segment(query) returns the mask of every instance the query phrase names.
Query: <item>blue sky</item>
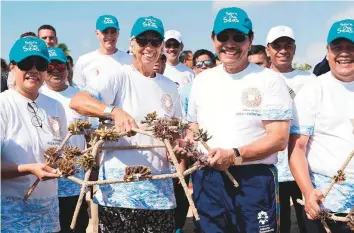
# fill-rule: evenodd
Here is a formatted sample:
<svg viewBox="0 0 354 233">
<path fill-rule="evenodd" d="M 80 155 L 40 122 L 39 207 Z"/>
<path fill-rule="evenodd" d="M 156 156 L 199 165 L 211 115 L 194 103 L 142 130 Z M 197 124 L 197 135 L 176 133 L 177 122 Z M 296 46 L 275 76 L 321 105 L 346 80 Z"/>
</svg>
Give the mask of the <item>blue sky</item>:
<svg viewBox="0 0 354 233">
<path fill-rule="evenodd" d="M 75 61 L 81 55 L 97 48 L 98 44 L 95 34 L 95 22 L 99 15 L 106 14 L 112 14 L 118 18 L 121 30 L 118 45 L 120 49 L 127 51 L 130 32 L 133 24 L 138 17 L 152 15 L 159 18 L 163 21 L 165 30 L 174 29 L 181 31 L 184 40 L 185 48 L 193 51 L 203 48 L 214 51 L 210 36 L 214 19 L 218 9 L 230 6 L 238 6 L 246 10 L 253 23 L 255 34 L 254 44 L 264 44 L 267 33 L 271 27 L 279 25 L 286 25 L 293 28 L 296 39 L 297 49 L 295 58 L 298 63 L 308 62 L 313 66 L 324 57 L 327 33 L 332 23 L 337 20 L 350 17 L 354 19 L 354 1 L 341 2 L 333 1 L 299 1 L 295 2 L 277 1 L 268 2 L 262 1 L 229 1 L 225 2 L 219 1 L 114 1 L 105 2 L 91 1 L 86 2 L 52 1 L 27 2 L 11 1 L 1 1 L 1 57 L 7 60 L 10 49 L 15 40 L 23 33 L 29 31 L 36 32 L 38 27 L 43 24 L 50 24 L 56 28 L 59 41 L 67 44 Z"/>
</svg>

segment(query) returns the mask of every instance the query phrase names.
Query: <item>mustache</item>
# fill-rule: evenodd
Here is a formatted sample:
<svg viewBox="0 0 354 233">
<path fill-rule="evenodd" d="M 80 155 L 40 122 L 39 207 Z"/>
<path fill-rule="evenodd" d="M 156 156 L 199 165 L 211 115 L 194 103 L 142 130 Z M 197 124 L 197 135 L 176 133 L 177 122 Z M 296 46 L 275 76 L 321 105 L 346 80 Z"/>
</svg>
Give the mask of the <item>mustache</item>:
<svg viewBox="0 0 354 233">
<path fill-rule="evenodd" d="M 241 49 L 237 48 L 231 48 L 233 49 L 228 49 L 229 51 L 232 50 L 230 51 L 235 51 L 237 53 L 241 53 Z M 220 51 L 221 52 L 225 53 L 227 51 L 225 48 L 221 48 Z"/>
</svg>

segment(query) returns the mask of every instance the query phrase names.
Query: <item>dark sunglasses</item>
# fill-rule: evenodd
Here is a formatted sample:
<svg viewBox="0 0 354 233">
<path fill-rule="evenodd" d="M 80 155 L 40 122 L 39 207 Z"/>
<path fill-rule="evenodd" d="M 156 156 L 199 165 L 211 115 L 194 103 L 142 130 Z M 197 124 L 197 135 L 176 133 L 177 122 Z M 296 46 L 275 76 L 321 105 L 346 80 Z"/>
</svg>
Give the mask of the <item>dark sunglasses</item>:
<svg viewBox="0 0 354 233">
<path fill-rule="evenodd" d="M 48 70 L 48 62 L 42 58 L 37 56 L 35 57 L 30 57 L 23 60 L 19 62 L 16 62 L 12 61 L 11 63 L 17 66 L 20 70 L 24 71 L 28 71 L 32 69 L 35 66 L 36 69 L 41 72 Z"/>
<path fill-rule="evenodd" d="M 162 38 L 158 37 L 149 38 L 142 36 L 141 37 L 137 37 L 136 40 L 136 41 L 139 45 L 139 46 L 143 47 L 147 46 L 148 42 L 149 43 L 154 47 L 159 47 L 162 43 Z"/>
<path fill-rule="evenodd" d="M 235 34 L 231 37 L 233 41 L 238 43 L 243 42 L 245 41 L 248 36 L 243 34 Z M 216 37 L 219 42 L 227 42 L 230 38 L 230 36 L 226 33 L 219 33 Z"/>
<path fill-rule="evenodd" d="M 180 45 L 180 43 L 166 43 L 165 46 L 167 48 L 172 48 L 177 49 Z"/>
<path fill-rule="evenodd" d="M 33 115 L 31 119 L 31 123 L 36 127 L 38 127 L 42 128 L 43 124 L 42 123 L 43 120 L 39 113 L 39 110 L 35 102 L 32 102 L 27 104 L 27 110 Z"/>
<path fill-rule="evenodd" d="M 194 65 L 198 68 L 200 68 L 204 65 L 203 64 L 207 67 L 211 67 L 213 63 L 212 60 L 203 60 L 205 61 L 200 61 L 196 62 L 196 65 Z"/>
<path fill-rule="evenodd" d="M 48 72 L 53 72 L 54 70 L 58 70 L 60 72 L 64 72 L 66 69 L 67 65 L 64 63 L 50 63 L 48 66 Z"/>
</svg>

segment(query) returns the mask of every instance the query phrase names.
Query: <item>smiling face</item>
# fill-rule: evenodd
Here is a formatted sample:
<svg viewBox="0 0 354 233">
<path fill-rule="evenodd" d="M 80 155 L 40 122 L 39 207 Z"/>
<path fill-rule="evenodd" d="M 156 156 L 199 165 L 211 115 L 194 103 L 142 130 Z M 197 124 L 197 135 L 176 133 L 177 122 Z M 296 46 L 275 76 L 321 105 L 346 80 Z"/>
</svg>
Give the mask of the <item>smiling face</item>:
<svg viewBox="0 0 354 233">
<path fill-rule="evenodd" d="M 330 68 L 335 77 L 342 81 L 347 82 L 354 81 L 354 43 L 346 39 L 336 39 L 332 43 L 328 45 L 328 52 L 327 56 Z"/>
<path fill-rule="evenodd" d="M 214 48 L 221 62 L 227 66 L 232 65 L 237 65 L 238 62 L 246 59 L 248 62 L 248 52 L 250 48 L 253 38 L 243 34 L 235 30 L 229 29 L 221 32 L 217 35 L 212 35 L 212 39 L 214 42 Z"/>
<path fill-rule="evenodd" d="M 271 59 L 272 66 L 278 67 L 278 71 L 280 69 L 285 70 L 283 69 L 288 69 L 288 71 L 291 71 L 293 58 L 295 54 L 296 45 L 294 40 L 288 37 L 281 37 L 272 42 L 272 43 L 268 44 L 266 50 L 268 55 Z"/>
<path fill-rule="evenodd" d="M 47 76 L 47 72 L 48 62 L 40 57 L 34 56 L 25 59 L 15 65 L 11 65 L 11 71 L 14 77 L 16 84 L 15 88 L 20 93 L 25 96 L 34 96 L 38 95 L 38 90 L 42 85 L 46 76 Z"/>
<path fill-rule="evenodd" d="M 179 55 L 183 49 L 183 44 L 178 42 L 178 41 L 174 39 L 170 39 L 165 42 L 165 46 L 164 47 L 166 56 L 169 63 L 173 63 L 178 60 Z"/>
<path fill-rule="evenodd" d="M 59 91 L 63 90 L 67 88 L 66 82 L 68 75 L 67 65 L 64 63 L 54 60 L 50 63 L 49 67 L 48 74 L 45 79 L 45 81 L 48 87 L 53 90 Z"/>
<path fill-rule="evenodd" d="M 117 29 L 113 28 L 108 28 L 102 31 L 96 30 L 96 34 L 98 39 L 100 43 L 100 47 L 107 51 L 115 51 L 116 49 L 116 44 L 118 40 L 119 32 Z"/>
</svg>

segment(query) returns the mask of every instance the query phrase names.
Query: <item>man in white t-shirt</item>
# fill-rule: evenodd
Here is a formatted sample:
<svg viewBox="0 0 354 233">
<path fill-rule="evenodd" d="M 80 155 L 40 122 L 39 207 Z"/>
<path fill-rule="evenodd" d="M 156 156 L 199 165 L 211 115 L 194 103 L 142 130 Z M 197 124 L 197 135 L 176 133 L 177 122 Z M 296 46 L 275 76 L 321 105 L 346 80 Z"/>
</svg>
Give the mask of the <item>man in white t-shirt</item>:
<svg viewBox="0 0 354 233">
<path fill-rule="evenodd" d="M 274 165 L 277 161 L 277 152 L 285 149 L 288 142 L 290 122 L 292 115 L 292 102 L 285 83 L 280 74 L 249 62 L 247 57 L 253 38 L 252 23 L 245 11 L 236 7 L 220 9 L 215 19 L 212 35 L 214 46 L 222 64 L 199 74 L 193 83 L 189 102 L 187 119 L 195 130 L 200 128 L 206 131 L 213 137 L 207 142 L 212 149 L 209 153 L 210 168 L 205 168 L 193 174 L 193 194 L 200 217 L 199 225 L 201 232 L 278 232 L 279 216 L 277 170 Z M 234 187 L 223 171 L 228 170 L 240 184 L 238 188 Z"/>
<path fill-rule="evenodd" d="M 291 134 L 289 143 L 290 167 L 295 179 L 305 198 L 305 211 L 309 219 L 317 219 L 321 208 L 342 216 L 347 214 L 354 206 L 354 164 L 352 160 L 345 169 L 346 181 L 335 184 L 324 200 L 323 192 L 328 188 L 335 175 L 354 148 L 354 110 L 353 106 L 354 100 L 354 20 L 348 19 L 335 22 L 329 31 L 327 40 L 328 60 L 331 71 L 319 77 L 313 82 L 303 87 L 294 99 L 294 119 L 291 126 Z M 326 221 L 332 232 L 352 232 L 348 226 L 342 222 Z M 326 232 L 318 220 L 317 226 L 310 231 L 311 233 Z"/>
<path fill-rule="evenodd" d="M 167 59 L 166 66 L 164 73 L 164 75 L 176 83 L 178 88 L 181 88 L 193 80 L 195 75 L 192 69 L 187 66 L 183 64 L 179 61 L 179 56 L 184 47 L 182 39 L 182 36 L 180 32 L 175 30 L 170 30 L 165 32 L 165 44 L 164 48 Z"/>
<path fill-rule="evenodd" d="M 100 44 L 99 49 L 83 55 L 79 57 L 75 65 L 73 77 L 73 83 L 80 88 L 85 88 L 88 84 L 90 80 L 97 78 L 102 70 L 102 66 L 108 65 L 107 67 L 112 66 L 110 67 L 119 66 L 122 64 L 130 64 L 132 57 L 128 54 L 124 52 L 117 49 L 116 45 L 118 41 L 119 31 L 120 30 L 119 25 L 117 18 L 111 15 L 102 15 L 97 19 L 96 24 L 96 34 Z"/>
<path fill-rule="evenodd" d="M 67 58 L 64 52 L 59 48 L 54 47 L 48 49 L 50 60 L 51 62 L 48 67 L 48 74 L 45 80 L 45 84 L 39 91 L 43 94 L 52 98 L 60 102 L 64 107 L 66 118 L 66 126 L 64 129 L 65 135 L 68 133 L 67 126 L 74 121 L 79 120 L 85 120 L 85 118 L 70 108 L 69 106 L 71 99 L 79 90 L 68 85 L 67 86 L 68 69 Z M 70 232 L 70 226 L 71 222 L 79 196 L 81 187 L 80 185 L 64 178 L 59 178 L 58 183 L 59 213 L 61 232 Z M 75 228 L 75 232 L 85 232 L 88 225 L 88 215 L 86 202 L 83 202 L 83 206 L 80 210 L 78 217 L 78 223 Z M 77 147 L 81 150 L 84 150 L 86 146 L 86 142 L 83 135 L 73 135 L 69 140 L 68 145 Z M 80 179 L 84 179 L 84 172 L 82 168 L 74 175 Z"/>
<path fill-rule="evenodd" d="M 282 75 L 288 87 L 290 95 L 293 98 L 305 84 L 313 81 L 316 77 L 309 72 L 305 71 L 297 70 L 292 67 L 293 57 L 294 57 L 296 48 L 294 32 L 290 27 L 284 26 L 276 26 L 269 30 L 266 41 L 267 45 L 266 50 L 268 57 L 270 57 L 271 63 L 270 69 L 274 70 Z M 276 164 L 278 171 L 279 188 L 280 208 L 281 215 L 280 216 L 280 232 L 285 233 L 290 233 L 291 219 L 290 198 L 291 198 L 296 212 L 297 222 L 301 233 L 306 233 L 304 221 L 303 207 L 295 201 L 302 198 L 301 192 L 290 172 L 288 160 L 288 150 L 286 149 L 278 153 L 278 163 Z"/>
<path fill-rule="evenodd" d="M 74 96 L 71 103 L 71 107 L 80 113 L 92 116 L 109 118 L 115 121 L 116 128 L 124 132 L 130 132 L 132 127 L 138 127 L 136 123 L 141 121 L 149 113 L 156 111 L 159 116 L 181 117 L 182 115 L 178 91 L 175 84 L 164 76 L 153 71 L 155 63 L 159 59 L 163 47 L 164 29 L 161 21 L 153 16 L 139 18 L 135 23 L 131 32 L 131 42 L 134 60 L 132 65 L 105 69 L 93 83 L 89 90 L 95 89 L 103 102 L 98 101 L 86 92 L 81 92 Z M 94 201 L 99 204 L 100 232 L 174 232 L 174 209 L 176 205 L 173 189 L 172 179 L 165 179 L 161 180 L 149 180 L 138 182 L 99 186 Z M 170 167 L 165 148 L 156 148 L 152 149 L 146 149 L 111 151 L 104 151 L 100 164 L 99 180 L 106 180 L 116 178 L 123 178 L 127 166 L 143 165 L 149 167 L 153 174 L 171 173 Z M 162 144 L 159 140 L 140 134 L 130 137 L 125 137 L 116 142 L 106 144 L 116 146 L 139 145 L 151 145 Z"/>
</svg>

